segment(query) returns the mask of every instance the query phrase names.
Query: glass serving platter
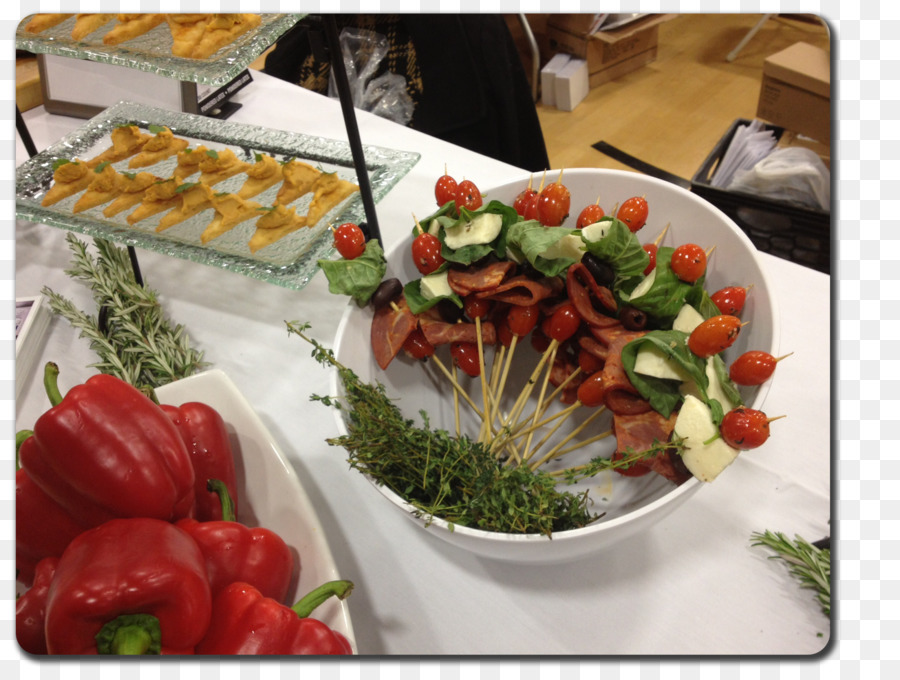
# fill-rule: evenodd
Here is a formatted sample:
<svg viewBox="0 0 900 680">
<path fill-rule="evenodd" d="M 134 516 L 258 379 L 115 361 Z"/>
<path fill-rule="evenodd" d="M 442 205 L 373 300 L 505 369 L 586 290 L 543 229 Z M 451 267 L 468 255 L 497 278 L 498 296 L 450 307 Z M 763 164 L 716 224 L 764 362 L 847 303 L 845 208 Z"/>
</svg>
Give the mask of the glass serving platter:
<svg viewBox="0 0 900 680">
<path fill-rule="evenodd" d="M 304 14 L 261 14 L 261 24 L 256 28 L 240 36 L 207 59 L 190 59 L 172 55 L 172 35 L 167 23 L 160 24 L 147 33 L 117 46 L 110 46 L 103 43 L 104 34 L 115 25 L 115 19 L 80 41 L 73 40 L 71 34 L 75 21 L 74 16 L 57 25 L 38 34 L 27 34 L 24 29 L 29 17 L 20 22 L 16 32 L 16 48 L 36 54 L 48 54 L 116 65 L 148 72 L 182 81 L 214 86 L 223 85 L 235 78 L 280 37 L 302 19 Z"/>
<path fill-rule="evenodd" d="M 216 214 L 210 207 L 182 223 L 157 233 L 156 226 L 164 212 L 131 225 L 125 220 L 131 209 L 110 218 L 103 216 L 105 204 L 76 214 L 71 211 L 81 192 L 45 208 L 40 203 L 53 182 L 54 165 L 58 159 L 87 161 L 111 146 L 110 133 L 121 125 L 135 125 L 148 134 L 153 126 L 169 126 L 176 138 L 188 139 L 190 149 L 201 145 L 216 150 L 230 149 L 244 162 L 253 163 L 258 153 L 268 154 L 281 162 L 294 158 L 327 172 L 336 172 L 340 178 L 358 184 L 352 152 L 347 142 L 154 108 L 129 102 L 121 102 L 102 112 L 55 144 L 18 166 L 16 177 L 16 217 L 221 268 L 287 288 L 302 289 L 318 270 L 317 260 L 336 257 L 328 225 L 341 221 L 363 222 L 367 219 L 359 191 L 337 204 L 313 226 L 300 229 L 251 254 L 248 242 L 256 230 L 254 218 L 246 221 L 204 245 L 199 236 Z M 363 147 L 374 202 L 379 201 L 417 163 L 421 154 L 370 146 Z M 161 178 L 171 177 L 178 161 L 174 158 L 137 170 L 128 170 L 128 159 L 111 164 L 121 172 L 147 171 Z M 215 192 L 237 192 L 248 175 L 240 173 L 214 186 Z M 265 207 L 272 205 L 281 183 L 250 199 Z M 296 214 L 305 216 L 312 194 L 308 194 L 288 205 L 296 208 Z"/>
</svg>

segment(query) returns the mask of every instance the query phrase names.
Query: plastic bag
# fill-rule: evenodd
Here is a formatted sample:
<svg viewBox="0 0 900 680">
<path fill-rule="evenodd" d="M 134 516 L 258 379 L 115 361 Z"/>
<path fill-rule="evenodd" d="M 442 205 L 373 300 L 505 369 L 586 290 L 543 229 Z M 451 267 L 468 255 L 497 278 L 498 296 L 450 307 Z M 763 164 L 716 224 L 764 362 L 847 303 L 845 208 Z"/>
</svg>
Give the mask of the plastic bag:
<svg viewBox="0 0 900 680">
<path fill-rule="evenodd" d="M 353 103 L 355 107 L 375 114 L 406 126 L 411 121 L 415 104 L 406 90 L 406 79 L 402 76 L 388 72 L 376 77 L 382 62 L 388 53 L 389 45 L 386 37 L 375 32 L 345 27 L 339 37 L 343 59 Z M 329 97 L 338 97 L 337 85 L 333 73 L 329 79 Z"/>
<path fill-rule="evenodd" d="M 732 190 L 742 191 L 825 211 L 830 211 L 830 172 L 818 155 L 810 149 L 799 147 L 776 149 L 749 169 L 736 172 L 728 188 Z"/>
</svg>

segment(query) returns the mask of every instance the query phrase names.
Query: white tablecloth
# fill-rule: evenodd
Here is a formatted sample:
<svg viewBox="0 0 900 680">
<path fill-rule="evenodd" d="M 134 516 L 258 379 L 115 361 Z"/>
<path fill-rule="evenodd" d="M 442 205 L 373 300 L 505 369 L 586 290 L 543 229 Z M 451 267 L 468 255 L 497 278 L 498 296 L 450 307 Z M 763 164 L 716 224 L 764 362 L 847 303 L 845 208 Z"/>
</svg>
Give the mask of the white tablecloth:
<svg viewBox="0 0 900 680">
<path fill-rule="evenodd" d="M 311 359 L 308 346 L 285 331 L 285 319 L 312 320 L 314 336 L 330 345 L 343 310 L 319 273 L 303 291 L 288 290 L 225 271 L 139 250 L 145 282 L 159 292 L 167 314 L 185 326 L 208 360 L 231 376 L 290 458 L 318 512 L 342 575 L 357 583 L 349 605 L 361 654 L 540 655 L 787 655 L 816 653 L 826 645 L 831 629 L 809 590 L 800 589 L 781 563 L 767 559 L 769 551 L 751 547 L 750 533 L 769 529 L 814 540 L 830 535 L 830 277 L 778 258 L 760 255 L 777 293 L 781 317 L 781 350 L 795 355 L 780 364 L 765 407 L 769 415 L 788 414 L 764 448 L 742 455 L 730 470 L 654 528 L 593 557 L 565 565 L 520 568 L 455 550 L 404 518 L 358 473 L 348 469 L 344 450 L 328 446 L 324 439 L 338 435 L 335 423 L 308 395 L 329 393 L 329 373 Z M 384 242 L 407 236 L 411 212 L 431 204 L 434 181 L 447 167 L 452 174 L 477 176 L 481 187 L 504 181 L 522 171 L 364 113 L 358 115 L 363 143 L 422 153 L 422 159 L 377 206 Z M 333 138 L 346 139 L 339 103 L 256 73 L 254 83 L 236 96 L 242 107 L 230 120 Z M 88 291 L 63 274 L 71 259 L 63 230 L 19 221 L 16 236 L 16 297 L 36 295 L 45 285 L 70 297 L 83 309 L 93 309 Z M 54 359 L 63 365 L 63 384 L 72 385 L 89 377 L 96 356 L 64 319 L 52 319 L 37 366 Z M 81 120 L 49 115 L 40 107 L 24 115 L 39 151 L 85 122 Z M 37 373 L 17 404 L 17 429 L 30 426 L 47 405 Z M 22 143 L 17 140 L 17 163 L 28 158 Z"/>
</svg>

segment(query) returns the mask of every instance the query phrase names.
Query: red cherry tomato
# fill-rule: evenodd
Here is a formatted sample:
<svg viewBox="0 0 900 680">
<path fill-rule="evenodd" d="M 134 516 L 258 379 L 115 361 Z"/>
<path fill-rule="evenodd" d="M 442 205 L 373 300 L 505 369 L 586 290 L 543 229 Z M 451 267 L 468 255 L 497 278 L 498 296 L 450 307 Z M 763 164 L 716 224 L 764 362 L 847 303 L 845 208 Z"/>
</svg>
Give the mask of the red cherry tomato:
<svg viewBox="0 0 900 680">
<path fill-rule="evenodd" d="M 674 274 L 680 279 L 688 283 L 694 283 L 705 273 L 707 264 L 707 257 L 705 252 L 699 245 L 690 243 L 679 246 L 673 252 L 671 260 L 671 268 Z"/>
<path fill-rule="evenodd" d="M 518 215 L 525 217 L 526 210 L 530 203 L 536 200 L 538 196 L 538 192 L 529 187 L 519 193 L 513 203 L 513 207 Z"/>
<path fill-rule="evenodd" d="M 576 310 L 575 306 L 570 302 L 566 302 L 554 311 L 549 319 L 549 323 L 544 332 L 550 337 L 560 343 L 570 338 L 578 329 L 581 323 L 581 318 Z"/>
<path fill-rule="evenodd" d="M 709 318 L 697 326 L 688 337 L 688 346 L 693 353 L 703 359 L 715 355 L 731 346 L 738 336 L 742 326 L 741 319 L 728 315 L 720 315 Z"/>
<path fill-rule="evenodd" d="M 639 461 L 637 461 L 625 467 L 625 466 L 613 468 L 617 473 L 627 477 L 639 477 L 647 474 L 652 471 L 647 465 Z M 612 460 L 617 461 L 621 460 L 626 457 L 620 452 L 615 452 L 612 457 Z"/>
<path fill-rule="evenodd" d="M 649 214 L 649 206 L 647 201 L 642 197 L 636 196 L 627 199 L 622 203 L 617 212 L 616 217 L 627 225 L 632 232 L 636 232 L 644 226 Z"/>
<path fill-rule="evenodd" d="M 602 370 L 604 363 L 602 360 L 592 353 L 582 348 L 579 350 L 577 358 L 578 364 L 582 372 L 586 375 L 592 375 Z"/>
<path fill-rule="evenodd" d="M 412 243 L 411 250 L 414 263 L 417 268 L 424 276 L 435 272 L 445 261 L 441 253 L 442 244 L 437 237 L 427 232 L 423 232 L 416 237 Z"/>
<path fill-rule="evenodd" d="M 535 304 L 526 306 L 514 305 L 510 307 L 507 318 L 510 329 L 514 334 L 520 337 L 524 337 L 534 329 L 540 315 L 538 306 Z"/>
<path fill-rule="evenodd" d="M 750 386 L 760 385 L 772 376 L 779 360 L 766 351 L 752 350 L 746 352 L 735 359 L 729 369 L 729 375 L 732 381 L 739 385 Z"/>
<path fill-rule="evenodd" d="M 559 181 L 546 186 L 541 192 L 537 204 L 537 219 L 543 226 L 560 226 L 568 216 L 571 202 L 571 196 L 569 190 Z"/>
<path fill-rule="evenodd" d="M 550 339 L 540 325 L 532 331 L 530 338 L 530 343 L 533 349 L 539 353 L 546 351 L 550 343 Z"/>
<path fill-rule="evenodd" d="M 454 363 L 465 373 L 471 377 L 478 377 L 480 374 L 480 365 L 477 345 L 472 342 L 461 342 L 452 342 L 450 350 Z"/>
<path fill-rule="evenodd" d="M 524 207 L 523 218 L 526 220 L 538 220 L 538 212 L 537 208 L 540 195 L 539 193 L 535 192 L 528 200 Z"/>
<path fill-rule="evenodd" d="M 507 317 L 500 320 L 496 325 L 497 338 L 500 344 L 509 348 L 512 342 L 513 334 L 510 328 L 508 317 Z"/>
<path fill-rule="evenodd" d="M 605 216 L 605 214 L 602 208 L 599 204 L 588 204 L 581 212 L 576 222 L 576 228 L 580 229 L 600 221 L 601 218 Z"/>
<path fill-rule="evenodd" d="M 741 312 L 744 306 L 746 299 L 747 288 L 736 286 L 728 286 L 717 291 L 710 296 L 712 301 L 718 308 L 722 314 L 737 315 Z"/>
<path fill-rule="evenodd" d="M 471 180 L 462 180 L 458 185 L 455 197 L 457 209 L 464 208 L 473 211 L 481 207 L 483 203 L 481 192 Z"/>
<path fill-rule="evenodd" d="M 438 206 L 442 206 L 451 200 L 455 200 L 458 186 L 457 182 L 451 175 L 445 174 L 436 180 L 435 189 L 435 198 Z"/>
<path fill-rule="evenodd" d="M 735 449 L 746 450 L 756 448 L 762 445 L 768 439 L 770 432 L 769 424 L 770 420 L 763 411 L 742 407 L 738 407 L 725 414 L 720 425 L 720 434 L 727 444 Z"/>
<path fill-rule="evenodd" d="M 351 260 L 361 256 L 365 250 L 365 236 L 361 228 L 353 223 L 344 223 L 334 229 L 333 233 L 334 243 L 335 247 L 344 259 Z"/>
<path fill-rule="evenodd" d="M 435 350 L 434 346 L 426 339 L 423 332 L 417 328 L 407 337 L 402 347 L 404 351 L 414 358 L 421 360 L 433 355 Z"/>
<path fill-rule="evenodd" d="M 656 266 L 658 247 L 655 243 L 649 243 L 642 246 L 649 257 L 649 262 L 643 273 L 646 277 Z"/>
<path fill-rule="evenodd" d="M 482 298 L 478 298 L 473 295 L 469 295 L 464 298 L 464 311 L 467 317 L 472 320 L 486 316 L 491 307 L 491 302 Z"/>
<path fill-rule="evenodd" d="M 604 404 L 604 392 L 602 378 L 602 373 L 596 372 L 591 375 L 580 384 L 577 391 L 577 398 L 580 403 L 589 407 L 596 407 Z"/>
</svg>

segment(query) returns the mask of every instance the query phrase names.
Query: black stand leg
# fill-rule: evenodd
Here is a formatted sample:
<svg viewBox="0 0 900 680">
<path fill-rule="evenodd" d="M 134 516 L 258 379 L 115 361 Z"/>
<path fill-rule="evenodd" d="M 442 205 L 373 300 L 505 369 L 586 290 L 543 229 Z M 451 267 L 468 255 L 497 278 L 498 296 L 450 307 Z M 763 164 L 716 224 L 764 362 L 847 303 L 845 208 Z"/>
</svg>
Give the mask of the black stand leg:
<svg viewBox="0 0 900 680">
<path fill-rule="evenodd" d="M 16 108 L 16 128 L 30 157 L 36 156 L 38 152 L 18 106 Z"/>
<path fill-rule="evenodd" d="M 382 242 L 370 183 L 347 75 L 342 56 L 334 15 L 324 15 L 324 21 L 330 56 L 331 67 L 334 74 L 350 146 L 353 157 L 366 216 L 367 237 Z"/>
</svg>

